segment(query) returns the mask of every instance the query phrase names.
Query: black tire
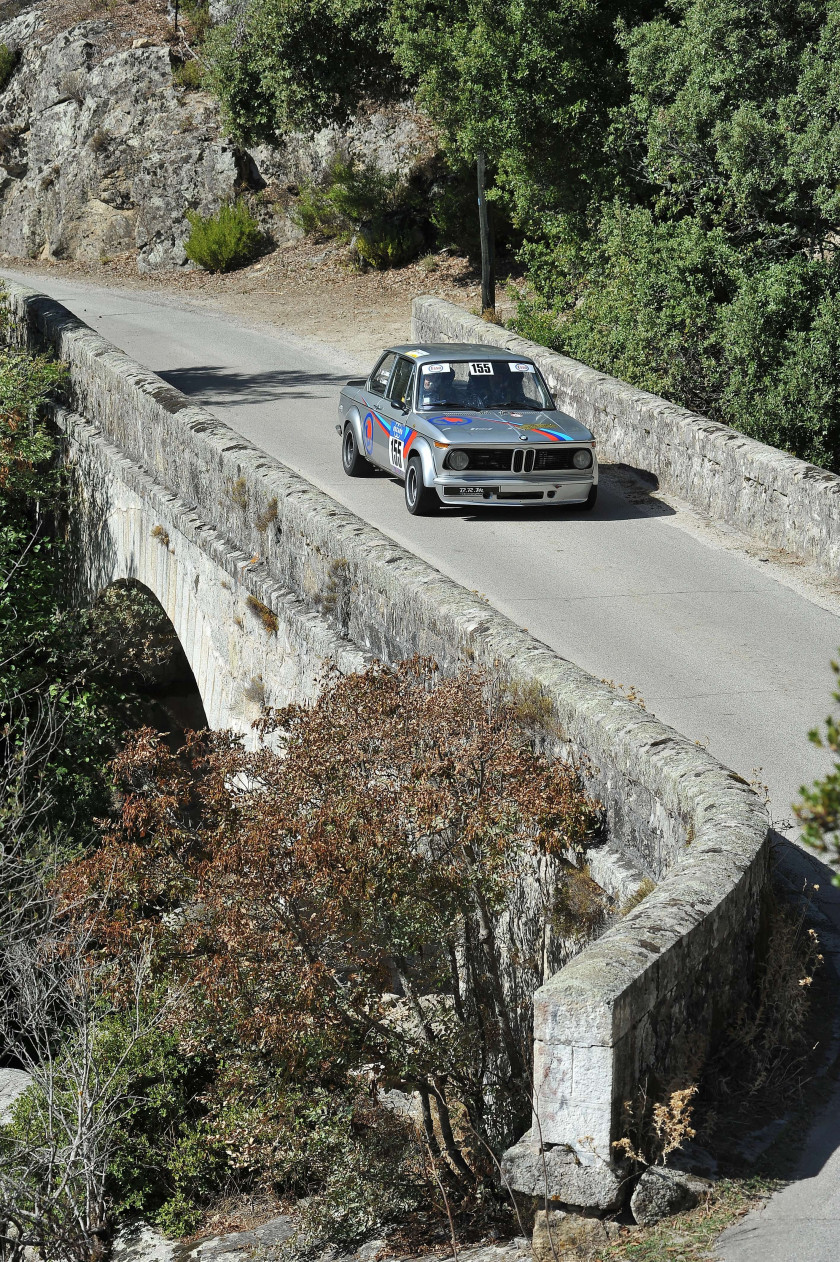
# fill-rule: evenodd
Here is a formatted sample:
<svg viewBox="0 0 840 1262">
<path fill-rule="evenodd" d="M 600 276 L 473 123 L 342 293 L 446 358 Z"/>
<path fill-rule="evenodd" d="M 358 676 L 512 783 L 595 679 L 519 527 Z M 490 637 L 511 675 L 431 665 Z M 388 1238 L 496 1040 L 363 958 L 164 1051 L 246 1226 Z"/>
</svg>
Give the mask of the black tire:
<svg viewBox="0 0 840 1262">
<path fill-rule="evenodd" d="M 366 477 L 372 472 L 372 466 L 360 452 L 357 445 L 354 431 L 352 425 L 348 423 L 345 427 L 342 438 L 342 463 L 345 474 L 350 477 Z"/>
<path fill-rule="evenodd" d="M 422 464 L 419 456 L 412 456 L 409 460 L 406 470 L 404 487 L 406 508 L 411 515 L 428 516 L 437 513 L 440 507 L 440 501 L 435 489 L 426 487 L 423 480 Z"/>
<path fill-rule="evenodd" d="M 596 507 L 598 492 L 598 484 L 593 484 L 589 491 L 586 501 L 582 504 L 579 507 L 581 511 L 591 511 Z"/>
</svg>

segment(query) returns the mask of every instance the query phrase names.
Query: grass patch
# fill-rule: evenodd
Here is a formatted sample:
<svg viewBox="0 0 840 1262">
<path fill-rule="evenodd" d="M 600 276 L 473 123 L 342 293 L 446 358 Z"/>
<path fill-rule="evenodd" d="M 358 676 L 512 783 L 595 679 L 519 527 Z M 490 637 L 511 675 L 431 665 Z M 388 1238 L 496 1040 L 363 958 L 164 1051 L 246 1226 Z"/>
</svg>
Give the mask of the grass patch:
<svg viewBox="0 0 840 1262">
<path fill-rule="evenodd" d="M 652 1227 L 622 1226 L 619 1239 L 598 1253 L 597 1262 L 662 1262 L 667 1259 L 677 1262 L 704 1262 L 715 1257 L 714 1244 L 721 1233 L 772 1194 L 781 1184 L 780 1180 L 758 1175 L 743 1179 L 722 1179 L 714 1187 L 705 1202 L 692 1210 L 665 1220 Z"/>
</svg>

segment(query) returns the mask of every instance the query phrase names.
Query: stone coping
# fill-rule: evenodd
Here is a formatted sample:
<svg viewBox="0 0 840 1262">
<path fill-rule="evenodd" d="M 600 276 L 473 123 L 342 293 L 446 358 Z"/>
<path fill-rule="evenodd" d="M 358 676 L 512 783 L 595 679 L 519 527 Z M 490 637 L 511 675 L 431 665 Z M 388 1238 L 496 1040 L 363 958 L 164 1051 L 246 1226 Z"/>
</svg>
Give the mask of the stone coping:
<svg viewBox="0 0 840 1262">
<path fill-rule="evenodd" d="M 840 572 L 840 477 L 834 474 L 574 360 L 489 323 L 450 302 L 432 297 L 419 297 L 413 303 L 412 336 L 418 342 L 475 342 L 502 347 L 533 359 L 541 369 L 560 407 L 595 433 L 599 458 L 655 475 L 659 486 L 673 492 L 716 520 L 723 521 L 771 548 L 782 550 L 836 577 Z"/>
<path fill-rule="evenodd" d="M 576 761 L 587 784 L 605 804 L 611 838 L 660 883 L 643 902 L 546 983 L 535 995 L 536 1032 L 535 1107 L 545 1143 L 561 1144 L 608 1161 L 626 1093 L 649 1069 L 666 1078 L 672 1070 L 671 1053 L 692 1024 L 709 1025 L 726 1002 L 727 978 L 743 972 L 756 927 L 755 907 L 767 872 L 767 812 L 746 783 L 703 750 L 553 651 L 470 593 L 357 517 L 108 343 L 55 301 L 17 284 L 6 283 L 14 335 L 33 346 L 49 346 L 69 365 L 73 407 L 115 445 L 246 555 L 256 554 L 276 583 L 333 618 L 341 634 L 365 653 L 393 662 L 416 653 L 434 655 L 446 670 L 466 660 L 498 669 L 516 685 L 549 702 L 553 717 L 547 728 L 550 747 Z M 573 1084 L 565 1070 L 575 1057 L 579 1070 Z M 722 981 L 709 999 L 709 979 L 717 973 Z"/>
</svg>

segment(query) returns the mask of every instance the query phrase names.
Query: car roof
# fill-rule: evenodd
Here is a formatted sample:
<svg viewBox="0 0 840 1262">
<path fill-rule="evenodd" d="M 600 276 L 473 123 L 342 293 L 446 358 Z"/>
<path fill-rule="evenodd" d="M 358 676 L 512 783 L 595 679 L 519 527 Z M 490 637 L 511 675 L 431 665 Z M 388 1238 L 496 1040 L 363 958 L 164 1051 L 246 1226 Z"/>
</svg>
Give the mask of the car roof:
<svg viewBox="0 0 840 1262">
<path fill-rule="evenodd" d="M 516 359 L 520 361 L 532 362 L 531 358 L 500 347 L 463 343 L 442 343 L 432 344 L 415 342 L 387 348 L 386 353 L 394 352 L 421 362 L 426 359 L 465 360 L 473 359 L 494 360 L 509 360 Z"/>
</svg>

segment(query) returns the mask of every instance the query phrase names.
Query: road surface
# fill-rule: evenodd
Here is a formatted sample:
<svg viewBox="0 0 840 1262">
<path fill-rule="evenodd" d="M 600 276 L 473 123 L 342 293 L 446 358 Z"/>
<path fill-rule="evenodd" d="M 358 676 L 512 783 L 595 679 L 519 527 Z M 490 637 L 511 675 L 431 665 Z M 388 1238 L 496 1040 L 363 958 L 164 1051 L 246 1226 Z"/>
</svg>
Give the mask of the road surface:
<svg viewBox="0 0 840 1262">
<path fill-rule="evenodd" d="M 776 828 L 793 836 L 790 806 L 801 785 L 827 770 L 827 757 L 807 742 L 806 734 L 827 712 L 832 679 L 828 664 L 840 645 L 840 593 L 810 580 L 798 567 L 778 563 L 694 517 L 608 475 L 595 513 L 453 509 L 427 520 L 406 515 L 401 486 L 384 475 L 364 481 L 344 477 L 335 429 L 337 396 L 344 378 L 370 366 L 351 362 L 336 351 L 220 315 L 170 294 L 101 288 L 55 276 L 7 273 L 11 277 L 50 293 L 116 345 L 217 414 L 228 425 L 463 585 L 486 595 L 491 604 L 556 650 L 597 676 L 634 688 L 651 711 L 745 777 L 767 784 Z M 840 1132 L 834 1107 L 826 1112 L 798 1182 L 727 1236 L 725 1262 L 826 1262 L 840 1255 Z M 806 860 L 802 869 L 827 889 L 828 877 L 817 860 Z M 840 925 L 840 909 L 829 894 L 823 910 Z"/>
</svg>

